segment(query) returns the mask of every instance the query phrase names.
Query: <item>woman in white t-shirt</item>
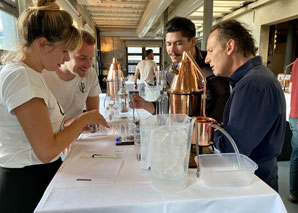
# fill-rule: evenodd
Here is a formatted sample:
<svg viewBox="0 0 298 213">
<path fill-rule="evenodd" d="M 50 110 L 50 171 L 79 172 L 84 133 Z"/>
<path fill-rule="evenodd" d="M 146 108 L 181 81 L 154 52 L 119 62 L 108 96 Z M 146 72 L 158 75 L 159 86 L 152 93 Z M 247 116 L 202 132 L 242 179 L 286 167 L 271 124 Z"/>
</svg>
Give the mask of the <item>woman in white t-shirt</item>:
<svg viewBox="0 0 298 213">
<path fill-rule="evenodd" d="M 0 147 L 0 212 L 33 212 L 47 186 L 61 164 L 59 155 L 80 133 L 87 124 L 99 124 L 109 127 L 98 111 L 90 111 L 79 116 L 68 126 L 63 129 L 64 112 L 44 81 L 41 73 L 43 69 L 54 70 L 70 58 L 68 52 L 80 47 L 82 42 L 79 32 L 72 24 L 72 17 L 66 12 L 60 9 L 54 0 L 38 0 L 35 7 L 27 9 L 20 17 L 17 24 L 20 38 L 20 49 L 14 54 L 9 54 L 3 58 L 5 65 L 0 72 Z"/>
</svg>

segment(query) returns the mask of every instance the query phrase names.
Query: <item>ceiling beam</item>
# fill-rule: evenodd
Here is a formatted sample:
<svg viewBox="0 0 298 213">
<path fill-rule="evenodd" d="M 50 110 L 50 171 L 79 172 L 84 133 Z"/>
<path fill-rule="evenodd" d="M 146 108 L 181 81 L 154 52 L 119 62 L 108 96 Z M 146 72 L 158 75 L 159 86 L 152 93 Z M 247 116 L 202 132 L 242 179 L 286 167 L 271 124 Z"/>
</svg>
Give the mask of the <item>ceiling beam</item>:
<svg viewBox="0 0 298 213">
<path fill-rule="evenodd" d="M 213 3 L 214 7 L 227 7 L 225 6 L 232 7 L 239 7 L 241 3 L 240 1 L 227 1 L 223 2 L 219 1 L 214 1 Z"/>
<path fill-rule="evenodd" d="M 213 11 L 215 12 L 226 13 L 230 13 L 234 11 L 229 7 L 213 7 Z M 204 8 L 205 7 L 201 7 L 197 10 L 195 11 L 197 12 L 203 12 Z"/>
<path fill-rule="evenodd" d="M 143 11 L 143 9 L 141 8 L 134 8 L 118 7 L 91 7 L 87 6 L 86 8 L 91 12 L 104 12 L 111 11 L 115 12 L 120 11 L 131 12 L 142 13 Z"/>
<path fill-rule="evenodd" d="M 186 17 L 190 15 L 199 8 L 203 5 L 204 0 L 185 0 L 183 1 L 182 1 L 177 5 L 176 6 L 168 16 L 168 20 L 169 20 L 176 16 Z M 160 23 L 153 31 L 155 34 L 161 31 L 162 26 Z M 204 15 L 200 15 L 198 16 L 202 16 Z"/>
<path fill-rule="evenodd" d="M 108 25 L 97 25 L 95 26 L 100 27 L 101 31 L 104 31 L 109 32 L 115 30 L 126 30 L 130 29 L 128 30 L 133 30 L 134 35 L 135 33 L 136 26 L 125 26 L 117 25 L 119 26 L 115 25 L 112 26 Z"/>
<path fill-rule="evenodd" d="M 128 26 L 137 26 L 137 22 L 127 21 L 123 22 L 119 21 L 95 21 L 94 20 L 95 24 L 100 25 L 108 25 L 112 26 L 113 25 Z"/>
<path fill-rule="evenodd" d="M 155 23 L 161 15 L 172 2 L 174 0 L 150 0 L 139 23 L 136 33 L 138 37 L 144 37 L 146 34 Z"/>
<path fill-rule="evenodd" d="M 94 17 L 93 20 L 96 21 L 135 21 L 137 24 L 139 20 L 138 17 Z"/>
<path fill-rule="evenodd" d="M 91 13 L 92 18 L 103 17 L 117 17 L 119 18 L 124 17 L 134 17 L 138 18 L 141 17 L 141 14 L 129 13 L 95 13 L 92 15 Z"/>
<path fill-rule="evenodd" d="M 97 6 L 104 7 L 109 7 L 113 5 L 119 6 L 122 7 L 120 6 L 133 7 L 131 6 L 145 7 L 147 3 L 148 2 L 134 1 L 104 1 L 104 2 L 96 4 L 88 4 L 88 6 L 99 7 Z"/>
<path fill-rule="evenodd" d="M 192 17 L 203 17 L 203 12 L 194 12 L 191 16 L 187 16 L 191 18 Z M 213 17 L 222 17 L 224 14 L 225 13 L 213 12 Z"/>
<path fill-rule="evenodd" d="M 259 0 L 250 4 L 235 11 L 221 18 L 214 21 L 214 24 L 216 24 L 222 21 L 229 20 L 241 15 L 242 14 L 247 12 L 251 10 L 264 5 L 272 2 L 277 0 Z M 252 2 L 252 0 L 246 0 L 246 2 Z"/>
<path fill-rule="evenodd" d="M 115 37 L 119 37 L 126 38 L 126 39 L 133 38 L 137 40 L 137 39 L 141 39 L 137 37 L 136 36 L 135 31 L 130 30 L 130 31 L 126 29 L 126 32 L 125 29 L 123 29 L 124 31 L 121 30 L 121 32 L 119 29 L 115 31 L 111 31 L 109 30 L 105 31 L 103 30 L 107 30 L 104 28 L 99 29 L 101 30 L 101 36 Z M 153 34 L 150 32 L 148 32 L 145 38 L 147 39 L 150 38 L 150 39 L 154 38 Z"/>
<path fill-rule="evenodd" d="M 114 31 L 108 31 L 102 32 L 102 30 L 103 30 L 105 29 L 101 29 L 101 37 L 102 36 L 112 36 L 110 37 L 116 36 L 120 36 L 131 37 L 136 36 L 135 33 L 135 31 L 118 31 L 120 30 Z"/>
<path fill-rule="evenodd" d="M 169 15 L 169 17 L 168 15 L 169 20 L 175 17 L 175 16 L 179 16 L 186 17 L 193 13 L 195 11 L 203 5 L 204 1 L 205 0 L 183 0 L 185 1 L 181 1 Z"/>
</svg>

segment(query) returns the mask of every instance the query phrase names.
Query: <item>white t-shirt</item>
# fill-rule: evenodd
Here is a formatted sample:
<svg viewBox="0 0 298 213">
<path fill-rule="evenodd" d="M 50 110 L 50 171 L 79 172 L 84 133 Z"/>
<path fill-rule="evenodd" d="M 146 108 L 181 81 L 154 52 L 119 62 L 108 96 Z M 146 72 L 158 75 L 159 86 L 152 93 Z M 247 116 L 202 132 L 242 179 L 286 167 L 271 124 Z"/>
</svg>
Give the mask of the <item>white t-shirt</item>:
<svg viewBox="0 0 298 213">
<path fill-rule="evenodd" d="M 54 133 L 58 133 L 63 125 L 63 114 L 54 96 L 47 87 L 45 82 L 40 73 L 30 68 L 22 62 L 11 62 L 4 66 L 0 73 L 0 113 L 1 117 L 0 122 L 0 166 L 10 168 L 21 168 L 29 165 L 42 164 L 35 154 L 26 136 L 25 135 L 21 126 L 12 110 L 19 106 L 36 97 L 43 99 L 48 108 L 49 113 Z M 52 161 L 54 161 L 59 158 L 58 154 Z"/>
<path fill-rule="evenodd" d="M 140 79 L 141 81 L 145 81 L 150 84 L 153 84 L 154 82 L 154 70 L 157 66 L 157 64 L 152 60 L 148 60 L 147 59 L 140 61 L 137 65 L 137 69 L 141 70 L 140 71 Z"/>
<path fill-rule="evenodd" d="M 55 71 L 51 71 L 43 70 L 42 75 L 46 82 L 48 87 L 52 92 L 57 99 L 59 103 L 63 108 L 65 113 L 65 119 L 67 120 L 82 113 L 87 99 L 87 97 L 93 97 L 97 96 L 102 92 L 99 86 L 97 73 L 94 69 L 90 69 L 87 74 L 84 78 L 77 76 L 69 81 L 65 81 L 60 78 Z"/>
</svg>

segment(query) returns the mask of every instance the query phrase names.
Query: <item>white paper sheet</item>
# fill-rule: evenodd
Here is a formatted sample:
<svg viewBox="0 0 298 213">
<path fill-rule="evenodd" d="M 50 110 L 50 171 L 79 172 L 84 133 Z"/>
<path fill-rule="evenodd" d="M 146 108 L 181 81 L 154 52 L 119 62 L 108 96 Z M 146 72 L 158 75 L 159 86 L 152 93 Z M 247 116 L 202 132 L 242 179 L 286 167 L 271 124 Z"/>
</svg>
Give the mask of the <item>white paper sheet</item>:
<svg viewBox="0 0 298 213">
<path fill-rule="evenodd" d="M 88 152 L 80 153 L 79 155 L 75 155 L 66 166 L 61 168 L 61 172 L 56 175 L 56 181 L 61 182 L 87 182 L 94 183 L 109 184 L 114 183 L 116 179 L 123 162 L 126 152 L 122 151 L 116 151 L 114 152 L 97 153 L 99 157 L 90 157 L 95 153 Z"/>
</svg>

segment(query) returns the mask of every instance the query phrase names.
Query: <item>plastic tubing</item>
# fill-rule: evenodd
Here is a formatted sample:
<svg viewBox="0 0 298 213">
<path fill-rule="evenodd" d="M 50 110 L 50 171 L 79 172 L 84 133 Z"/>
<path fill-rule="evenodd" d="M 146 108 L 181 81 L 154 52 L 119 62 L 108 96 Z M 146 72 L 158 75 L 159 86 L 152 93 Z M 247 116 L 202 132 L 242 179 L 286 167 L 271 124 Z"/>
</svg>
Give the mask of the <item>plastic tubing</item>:
<svg viewBox="0 0 298 213">
<path fill-rule="evenodd" d="M 227 137 L 231 144 L 236 154 L 236 156 L 238 163 L 238 169 L 241 170 L 242 170 L 242 166 L 240 156 L 239 151 L 235 142 L 231 136 L 222 128 L 217 125 L 213 124 L 211 124 L 211 128 L 212 127 L 220 131 L 221 132 Z"/>
</svg>

